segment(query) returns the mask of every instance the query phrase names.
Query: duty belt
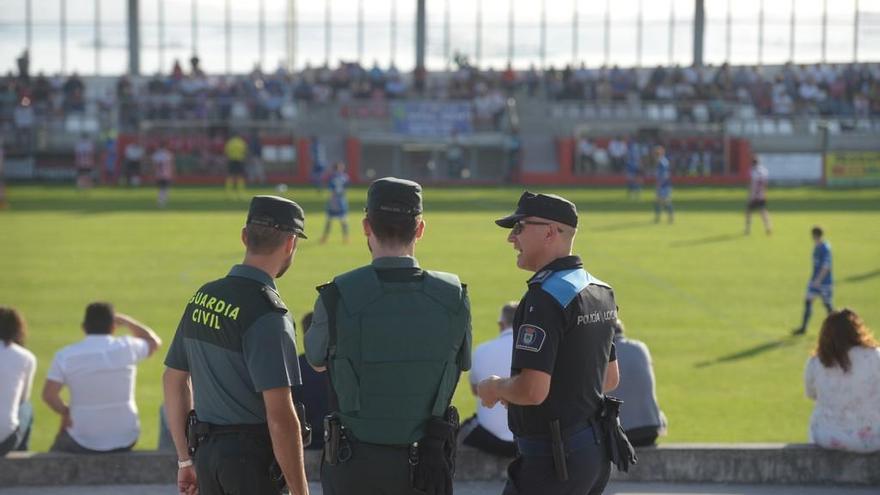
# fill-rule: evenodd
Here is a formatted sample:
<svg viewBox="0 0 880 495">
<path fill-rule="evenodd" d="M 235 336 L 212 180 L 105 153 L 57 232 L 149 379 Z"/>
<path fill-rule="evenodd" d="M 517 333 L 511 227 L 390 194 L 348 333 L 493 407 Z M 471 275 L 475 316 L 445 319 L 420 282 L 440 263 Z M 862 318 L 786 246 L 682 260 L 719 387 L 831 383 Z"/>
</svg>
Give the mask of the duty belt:
<svg viewBox="0 0 880 495">
<path fill-rule="evenodd" d="M 220 434 L 245 433 L 250 433 L 254 434 L 263 433 L 268 434 L 269 432 L 267 423 L 249 424 L 225 425 L 216 425 L 208 423 L 200 423 L 207 426 L 207 435 Z"/>
<path fill-rule="evenodd" d="M 515 441 L 517 449 L 520 455 L 527 457 L 553 457 L 553 444 L 551 438 L 539 437 L 516 437 Z M 566 454 L 578 451 L 592 444 L 595 445 L 599 443 L 592 426 L 587 426 L 569 435 L 563 439 L 564 449 Z"/>
</svg>

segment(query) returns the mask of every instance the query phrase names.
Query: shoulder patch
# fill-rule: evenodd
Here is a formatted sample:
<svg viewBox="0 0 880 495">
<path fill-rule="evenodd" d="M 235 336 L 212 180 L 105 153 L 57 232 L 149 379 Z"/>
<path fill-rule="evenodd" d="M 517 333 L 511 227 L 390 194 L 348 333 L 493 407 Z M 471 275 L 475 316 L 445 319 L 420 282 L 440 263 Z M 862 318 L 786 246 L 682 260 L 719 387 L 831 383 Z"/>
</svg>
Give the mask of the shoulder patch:
<svg viewBox="0 0 880 495">
<path fill-rule="evenodd" d="M 262 286 L 261 292 L 272 308 L 274 310 L 283 313 L 287 313 L 288 309 L 284 303 L 281 299 L 277 291 L 268 286 Z"/>
<path fill-rule="evenodd" d="M 546 339 L 546 331 L 536 325 L 524 324 L 518 328 L 515 347 L 517 349 L 533 352 L 539 352 L 541 349 Z"/>
</svg>

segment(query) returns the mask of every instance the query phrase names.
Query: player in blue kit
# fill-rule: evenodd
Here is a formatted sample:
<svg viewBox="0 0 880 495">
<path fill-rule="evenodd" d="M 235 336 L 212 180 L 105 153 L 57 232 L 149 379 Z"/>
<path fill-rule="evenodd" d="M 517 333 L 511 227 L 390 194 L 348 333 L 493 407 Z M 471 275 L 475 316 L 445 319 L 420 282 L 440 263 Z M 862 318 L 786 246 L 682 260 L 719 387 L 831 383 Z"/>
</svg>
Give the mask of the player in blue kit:
<svg viewBox="0 0 880 495">
<path fill-rule="evenodd" d="M 668 222 L 673 224 L 673 209 L 671 199 L 671 190 L 672 188 L 670 163 L 665 153 L 665 149 L 661 146 L 654 147 L 654 154 L 656 166 L 656 191 L 655 214 L 655 223 L 660 223 L 661 209 L 665 209 L 668 214 Z"/>
<path fill-rule="evenodd" d="M 331 223 L 333 219 L 338 219 L 341 226 L 344 243 L 348 243 L 348 236 L 349 232 L 347 220 L 348 205 L 347 196 L 347 189 L 350 179 L 346 171 L 346 165 L 342 162 L 337 162 L 328 179 L 328 188 L 330 192 L 330 196 L 327 202 L 326 212 L 327 216 L 323 233 L 319 243 L 323 244 L 326 243 L 331 229 Z"/>
<path fill-rule="evenodd" d="M 833 311 L 832 298 L 833 287 L 832 260 L 830 245 L 824 238 L 823 230 L 819 226 L 814 226 L 811 231 L 812 237 L 815 245 L 812 256 L 812 275 L 807 288 L 803 318 L 801 326 L 792 331 L 794 335 L 800 335 L 805 333 L 812 313 L 812 302 L 817 296 L 822 298 L 823 305 L 829 314 Z"/>
</svg>

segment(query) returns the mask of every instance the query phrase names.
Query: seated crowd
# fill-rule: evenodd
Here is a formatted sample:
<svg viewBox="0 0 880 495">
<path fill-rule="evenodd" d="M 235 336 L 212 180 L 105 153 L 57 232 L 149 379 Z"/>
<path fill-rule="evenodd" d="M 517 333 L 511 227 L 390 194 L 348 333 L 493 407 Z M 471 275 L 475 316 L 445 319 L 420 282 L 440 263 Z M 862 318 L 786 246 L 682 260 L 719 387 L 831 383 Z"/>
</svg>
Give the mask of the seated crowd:
<svg viewBox="0 0 880 495">
<path fill-rule="evenodd" d="M 722 122 L 731 115 L 732 105 L 751 105 L 759 116 L 833 116 L 849 118 L 874 118 L 880 115 L 880 67 L 876 64 L 831 64 L 797 65 L 788 63 L 781 67 L 746 66 L 658 67 L 651 69 L 611 67 L 588 68 L 585 64 L 540 70 L 532 66 L 526 70 L 479 68 L 457 53 L 450 71 L 403 73 L 393 64 L 384 69 L 375 61 L 369 68 L 356 62 L 340 62 L 337 67 L 308 65 L 293 73 L 280 66 L 276 71 L 265 71 L 258 66 L 245 76 L 206 75 L 197 56 L 190 58 L 188 71 L 176 60 L 170 73 L 134 80 L 123 74 L 116 80 L 115 89 L 95 98 L 103 119 L 110 119 L 117 108 L 118 127 L 122 130 L 134 129 L 142 119 L 227 119 L 231 117 L 256 120 L 283 119 L 290 111 L 286 103 L 322 104 L 327 102 L 382 101 L 404 98 L 425 98 L 433 100 L 472 100 L 476 117 L 492 121 L 503 113 L 508 96 L 602 103 L 621 102 L 664 102 L 676 105 L 678 120 L 694 120 L 694 105 L 704 103 L 710 122 Z M 75 71 L 69 75 L 30 74 L 30 58 L 26 51 L 18 60 L 19 73 L 0 77 L 0 126 L 31 126 L 38 122 L 87 110 L 86 82 Z"/>
<path fill-rule="evenodd" d="M 47 375 L 41 398 L 62 420 L 50 451 L 69 453 L 127 452 L 137 443 L 141 429 L 134 397 L 134 379 L 138 362 L 152 355 L 161 345 L 161 340 L 149 327 L 124 314 L 116 313 L 111 304 L 98 302 L 87 306 L 82 328 L 86 338 L 57 352 Z M 880 346 L 860 317 L 850 309 L 831 312 L 822 325 L 815 354 L 807 361 L 805 376 L 806 396 L 817 402 L 809 426 L 809 440 L 821 447 L 863 453 L 880 452 L 880 410 L 876 407 L 880 397 Z M 0 306 L 0 455 L 27 449 L 34 418 L 30 396 L 37 358 L 24 347 L 26 328 L 23 317 L 14 309 Z M 614 345 L 622 379 L 613 394 L 624 402 L 619 419 L 633 446 L 645 447 L 655 445 L 658 437 L 666 434 L 667 420 L 658 405 L 651 355 L 645 343 L 625 337 L 623 322 L 616 320 Z M 488 409 L 478 402 L 476 415 L 463 422 L 458 442 L 496 456 L 511 457 L 516 455 L 512 434 L 508 427 L 506 409 L 500 405 Z M 497 337 L 474 348 L 470 381 L 472 386 L 490 375 L 509 376 L 512 350 L 513 320 L 518 304 L 510 301 L 501 308 Z M 322 420 L 328 409 L 327 377 L 301 362 L 304 383 L 292 392 L 306 407 L 308 421 L 313 429 L 312 449 L 321 449 L 323 439 Z M 172 449 L 164 411 L 160 409 L 159 449 Z M 125 327 L 132 336 L 114 336 L 116 327 Z M 303 317 L 302 328 L 309 329 L 311 313 Z M 66 403 L 60 393 L 67 386 L 71 398 Z"/>
</svg>

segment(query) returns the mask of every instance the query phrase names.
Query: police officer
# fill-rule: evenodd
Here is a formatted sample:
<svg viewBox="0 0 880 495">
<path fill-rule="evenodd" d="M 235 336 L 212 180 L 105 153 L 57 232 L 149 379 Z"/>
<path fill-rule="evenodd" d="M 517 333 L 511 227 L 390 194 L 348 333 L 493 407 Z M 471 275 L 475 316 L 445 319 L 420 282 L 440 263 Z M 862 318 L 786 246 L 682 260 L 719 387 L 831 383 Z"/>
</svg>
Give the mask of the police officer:
<svg viewBox="0 0 880 495">
<path fill-rule="evenodd" d="M 571 254 L 578 223 L 577 209 L 573 203 L 559 196 L 524 192 L 515 213 L 495 221 L 497 225 L 511 230 L 507 238 L 517 253 L 517 267 L 535 273 L 528 281 L 528 289 L 518 307 L 514 320 L 514 340 L 510 378 L 491 377 L 479 383 L 478 393 L 484 405 L 490 407 L 499 402 L 507 404 L 509 425 L 515 437 L 518 455 L 508 468 L 509 478 L 503 494 L 577 495 L 602 493 L 610 473 L 609 457 L 596 419 L 602 408 L 604 391 L 615 388 L 619 377 L 612 342 L 616 308 L 612 287 L 586 273 L 580 258 Z"/>
<path fill-rule="evenodd" d="M 164 390 L 170 429 L 178 457 L 178 486 L 181 493 L 209 495 L 218 494 L 278 494 L 281 490 L 270 474 L 270 468 L 276 461 L 293 495 L 308 494 L 308 488 L 304 471 L 300 423 L 294 408 L 290 386 L 300 384 L 300 374 L 295 346 L 295 329 L 292 316 L 278 294 L 274 280 L 282 276 L 291 265 L 300 238 L 304 238 L 304 211 L 295 202 L 275 196 L 257 196 L 252 199 L 246 223 L 240 236 L 247 250 L 242 264 L 233 266 L 227 276 L 203 285 L 188 302 L 165 361 Z M 196 419 L 190 421 L 189 431 L 197 433 L 198 443 L 194 458 L 190 456 L 185 428 L 188 411 L 193 409 Z"/>
<path fill-rule="evenodd" d="M 330 284 L 320 287 L 312 324 L 305 338 L 306 358 L 317 370 L 329 369 L 331 387 L 330 414 L 325 423 L 325 454 L 321 477 L 324 495 L 343 495 L 451 493 L 452 459 L 454 420 L 447 416 L 450 401 L 462 370 L 470 369 L 471 323 L 467 290 L 455 274 L 423 270 L 414 256 L 415 244 L 424 234 L 421 186 L 415 182 L 388 177 L 373 181 L 368 192 L 366 215 L 362 222 L 373 263 L 338 276 Z"/>
</svg>

